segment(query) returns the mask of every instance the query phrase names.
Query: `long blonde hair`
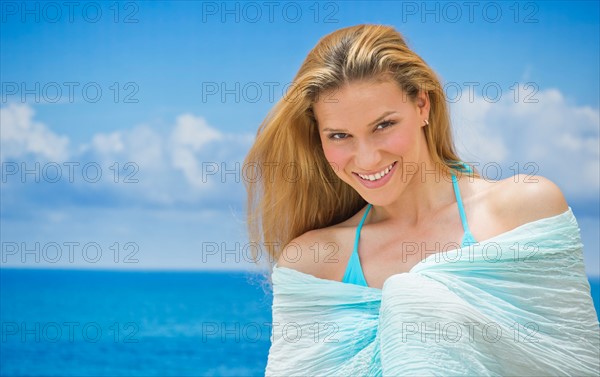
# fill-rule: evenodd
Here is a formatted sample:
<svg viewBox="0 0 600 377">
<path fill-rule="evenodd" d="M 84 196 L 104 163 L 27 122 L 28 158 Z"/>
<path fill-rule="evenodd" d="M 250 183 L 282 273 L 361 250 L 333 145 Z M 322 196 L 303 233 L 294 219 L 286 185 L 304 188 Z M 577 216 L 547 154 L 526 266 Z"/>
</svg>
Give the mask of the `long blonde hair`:
<svg viewBox="0 0 600 377">
<path fill-rule="evenodd" d="M 309 53 L 294 79 L 291 88 L 269 113 L 259 128 L 255 142 L 244 161 L 245 183 L 248 196 L 247 209 L 247 222 L 250 240 L 267 250 L 271 264 L 277 260 L 282 250 L 291 240 L 308 231 L 333 225 L 351 217 L 367 203 L 353 188 L 338 178 L 324 155 L 312 107 L 319 97 L 356 80 L 394 80 L 413 101 L 420 91 L 425 91 L 430 101 L 429 125 L 423 128 L 432 162 L 439 165 L 444 172 L 459 171 L 458 158 L 453 142 L 446 100 L 440 81 L 430 67 L 416 54 L 408 48 L 402 36 L 392 27 L 381 25 L 358 25 L 338 30 L 322 38 Z"/>
</svg>

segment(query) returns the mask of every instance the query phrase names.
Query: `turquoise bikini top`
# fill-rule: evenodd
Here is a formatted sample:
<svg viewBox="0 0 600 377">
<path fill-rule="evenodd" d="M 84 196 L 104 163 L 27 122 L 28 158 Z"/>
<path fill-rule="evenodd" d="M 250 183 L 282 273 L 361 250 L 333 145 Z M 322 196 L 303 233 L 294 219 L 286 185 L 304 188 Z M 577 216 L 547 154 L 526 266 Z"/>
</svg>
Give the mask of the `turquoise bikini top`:
<svg viewBox="0 0 600 377">
<path fill-rule="evenodd" d="M 371 204 L 368 204 L 365 212 L 357 228 L 355 238 L 353 251 L 349 260 L 342 282 L 347 283 L 355 284 L 363 286 L 368 286 L 362 270 L 362 268 L 358 254 L 358 246 L 360 237 L 360 233 L 365 220 L 372 206 Z M 466 247 L 477 242 L 474 238 L 469 228 L 464 209 L 456 176 L 452 174 L 453 187 L 457 202 L 460 216 L 464 233 L 461 244 L 461 247 Z"/>
</svg>

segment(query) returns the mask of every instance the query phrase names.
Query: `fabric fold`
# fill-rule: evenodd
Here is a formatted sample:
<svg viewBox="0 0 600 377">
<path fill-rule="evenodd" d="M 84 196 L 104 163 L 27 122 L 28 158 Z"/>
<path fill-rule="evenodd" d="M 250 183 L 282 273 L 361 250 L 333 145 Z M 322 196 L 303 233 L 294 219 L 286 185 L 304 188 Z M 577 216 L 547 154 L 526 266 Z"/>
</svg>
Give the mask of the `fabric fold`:
<svg viewBox="0 0 600 377">
<path fill-rule="evenodd" d="M 562 214 L 528 223 L 490 239 L 467 247 L 430 255 L 407 272 L 387 278 L 382 290 L 318 278 L 289 268 L 275 266 L 272 273 L 273 291 L 273 327 L 266 376 L 318 375 L 337 376 L 428 376 L 583 375 L 596 376 L 600 374 L 600 329 L 584 267 L 580 231 L 570 208 Z"/>
</svg>

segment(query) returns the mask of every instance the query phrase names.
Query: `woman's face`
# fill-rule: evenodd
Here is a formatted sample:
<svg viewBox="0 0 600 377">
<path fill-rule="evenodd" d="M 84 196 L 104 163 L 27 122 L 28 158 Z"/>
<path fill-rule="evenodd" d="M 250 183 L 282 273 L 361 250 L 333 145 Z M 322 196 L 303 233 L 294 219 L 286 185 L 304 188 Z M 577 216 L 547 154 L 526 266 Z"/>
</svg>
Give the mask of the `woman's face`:
<svg viewBox="0 0 600 377">
<path fill-rule="evenodd" d="M 379 83 L 361 81 L 351 83 L 339 89 L 325 94 L 314 105 L 314 111 L 325 156 L 338 176 L 356 190 L 367 202 L 377 205 L 386 205 L 398 198 L 415 173 L 415 168 L 421 168 L 421 163 L 429 159 L 423 127 L 429 115 L 429 101 L 423 93 L 414 101 L 410 100 L 395 82 L 389 81 Z"/>
</svg>

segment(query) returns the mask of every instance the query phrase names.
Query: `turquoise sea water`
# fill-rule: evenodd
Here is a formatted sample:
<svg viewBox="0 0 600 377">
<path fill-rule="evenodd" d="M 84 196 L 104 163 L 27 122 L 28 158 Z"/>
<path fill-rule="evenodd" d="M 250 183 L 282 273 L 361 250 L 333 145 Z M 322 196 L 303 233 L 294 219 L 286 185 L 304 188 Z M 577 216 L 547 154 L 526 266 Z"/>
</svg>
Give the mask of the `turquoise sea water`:
<svg viewBox="0 0 600 377">
<path fill-rule="evenodd" d="M 264 374 L 269 345 L 272 297 L 261 286 L 261 277 L 244 273 L 200 272 L 139 272 L 0 269 L 0 320 L 2 328 L 0 347 L 0 375 L 123 376 L 259 376 Z M 600 312 L 600 278 L 590 279 L 596 311 Z"/>
<path fill-rule="evenodd" d="M 126 376 L 263 376 L 269 346 L 270 298 L 255 281 L 257 277 L 241 273 L 132 272 L 52 270 L 15 270 L 1 269 L 0 317 L 2 324 L 2 340 L 0 344 L 0 375 Z"/>
</svg>

